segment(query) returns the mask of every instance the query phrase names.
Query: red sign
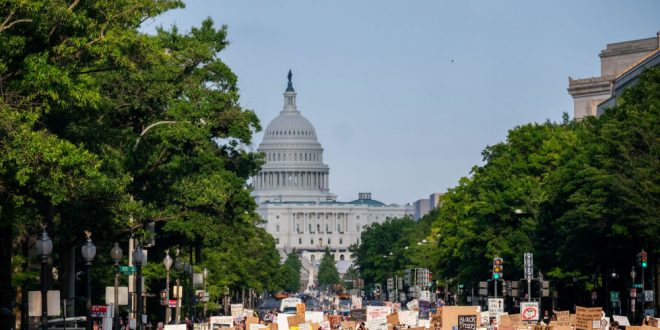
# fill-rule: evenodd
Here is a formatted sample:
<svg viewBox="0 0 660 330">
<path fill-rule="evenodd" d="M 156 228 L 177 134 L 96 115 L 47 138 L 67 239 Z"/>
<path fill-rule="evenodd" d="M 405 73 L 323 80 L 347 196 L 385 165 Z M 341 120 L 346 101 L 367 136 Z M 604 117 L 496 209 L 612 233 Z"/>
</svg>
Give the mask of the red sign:
<svg viewBox="0 0 660 330">
<path fill-rule="evenodd" d="M 107 306 L 103 305 L 92 305 L 91 308 L 91 316 L 97 318 L 106 317 L 107 313 Z"/>
<path fill-rule="evenodd" d="M 177 300 L 175 299 L 170 299 L 169 302 L 168 307 L 172 308 L 176 308 L 177 306 Z"/>
<path fill-rule="evenodd" d="M 636 298 L 637 296 L 637 289 L 635 288 L 631 288 L 630 291 L 630 297 L 632 298 Z"/>
</svg>

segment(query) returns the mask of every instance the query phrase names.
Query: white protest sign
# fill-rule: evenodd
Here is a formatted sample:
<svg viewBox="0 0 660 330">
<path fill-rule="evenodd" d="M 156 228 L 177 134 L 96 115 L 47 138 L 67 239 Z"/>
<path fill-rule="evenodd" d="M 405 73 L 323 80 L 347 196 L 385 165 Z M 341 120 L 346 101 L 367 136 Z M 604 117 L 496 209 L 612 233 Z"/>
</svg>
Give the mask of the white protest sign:
<svg viewBox="0 0 660 330">
<path fill-rule="evenodd" d="M 414 299 L 406 304 L 406 305 L 408 308 L 408 310 L 418 312 L 419 310 L 419 303 L 417 299 Z"/>
<path fill-rule="evenodd" d="M 164 330 L 187 330 L 186 325 L 187 324 L 167 324 L 169 325 L 164 325 Z"/>
<path fill-rule="evenodd" d="M 267 328 L 267 326 L 262 324 L 257 324 L 251 323 L 253 324 L 250 324 L 249 330 L 257 330 L 265 328 Z"/>
<path fill-rule="evenodd" d="M 617 315 L 613 315 L 612 317 L 614 321 L 618 322 L 620 326 L 630 326 L 629 320 L 628 320 L 627 316 Z"/>
<path fill-rule="evenodd" d="M 386 318 L 386 316 L 390 314 L 390 308 L 386 306 L 367 306 L 366 310 L 367 316 L 367 321 L 374 319 Z"/>
<path fill-rule="evenodd" d="M 231 316 L 236 317 L 241 316 L 242 318 L 243 314 L 243 310 L 244 310 L 243 304 L 231 304 Z"/>
<path fill-rule="evenodd" d="M 539 319 L 539 311 L 538 302 L 522 302 L 520 303 L 521 319 L 523 321 L 534 321 Z"/>
<path fill-rule="evenodd" d="M 289 316 L 292 316 L 289 314 L 280 313 L 277 315 L 277 319 L 276 322 L 278 326 L 278 330 L 289 330 L 288 319 Z"/>
<path fill-rule="evenodd" d="M 398 314 L 399 322 L 403 325 L 405 326 L 416 327 L 417 325 L 418 312 L 409 311 L 399 311 Z"/>
<path fill-rule="evenodd" d="M 376 318 L 368 319 L 365 323 L 366 328 L 369 330 L 387 330 L 387 321 L 386 317 L 381 317 L 383 318 Z"/>
<path fill-rule="evenodd" d="M 328 321 L 322 321 L 320 324 L 320 328 L 323 330 L 329 330 L 331 329 L 330 322 Z"/>
<path fill-rule="evenodd" d="M 311 322 L 314 323 L 320 323 L 324 321 L 324 317 L 323 312 L 319 311 L 306 311 L 305 314 L 305 321 Z"/>
<path fill-rule="evenodd" d="M 311 325 L 308 323 L 303 323 L 299 324 L 298 328 L 300 329 L 298 330 L 311 330 Z"/>
<path fill-rule="evenodd" d="M 212 327 L 216 325 L 219 327 L 233 327 L 233 320 L 232 316 L 211 316 L 209 320 Z"/>
</svg>

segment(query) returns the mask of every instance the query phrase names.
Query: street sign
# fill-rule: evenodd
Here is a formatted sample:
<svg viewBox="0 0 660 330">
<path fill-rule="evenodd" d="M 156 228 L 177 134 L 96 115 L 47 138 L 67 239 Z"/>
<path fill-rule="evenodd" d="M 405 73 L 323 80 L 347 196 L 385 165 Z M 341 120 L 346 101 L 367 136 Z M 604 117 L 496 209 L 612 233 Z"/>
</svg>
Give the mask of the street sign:
<svg viewBox="0 0 660 330">
<path fill-rule="evenodd" d="M 91 316 L 94 317 L 99 318 L 106 317 L 107 313 L 107 306 L 105 305 L 92 305 L 91 308 Z"/>
<path fill-rule="evenodd" d="M 640 283 L 634 283 L 633 286 L 633 288 L 640 289 L 642 289 L 642 284 Z"/>
<path fill-rule="evenodd" d="M 503 313 L 504 309 L 504 299 L 500 298 L 489 298 L 488 301 L 488 310 L 490 317 L 495 317 Z"/>
<path fill-rule="evenodd" d="M 393 290 L 394 288 L 394 279 L 392 278 L 388 278 L 387 281 L 387 289 L 389 290 Z"/>
<path fill-rule="evenodd" d="M 613 303 L 618 303 L 619 301 L 619 292 L 617 291 L 611 291 L 610 294 L 610 301 Z"/>
<path fill-rule="evenodd" d="M 646 302 L 650 302 L 654 301 L 654 294 L 653 290 L 646 290 L 644 291 L 645 295 L 645 300 Z"/>
<path fill-rule="evenodd" d="M 521 305 L 520 309 L 521 311 L 520 315 L 522 321 L 534 321 L 538 320 L 539 316 L 538 308 L 538 302 L 521 302 L 520 305 Z"/>
<path fill-rule="evenodd" d="M 134 266 L 119 266 L 119 272 L 124 275 L 130 275 L 136 272 L 136 267 Z"/>
<path fill-rule="evenodd" d="M 524 278 L 527 279 L 532 279 L 533 277 L 533 254 L 531 253 L 524 253 Z"/>
<path fill-rule="evenodd" d="M 168 307 L 172 308 L 176 308 L 177 304 L 177 299 L 169 299 L 168 303 Z"/>
</svg>

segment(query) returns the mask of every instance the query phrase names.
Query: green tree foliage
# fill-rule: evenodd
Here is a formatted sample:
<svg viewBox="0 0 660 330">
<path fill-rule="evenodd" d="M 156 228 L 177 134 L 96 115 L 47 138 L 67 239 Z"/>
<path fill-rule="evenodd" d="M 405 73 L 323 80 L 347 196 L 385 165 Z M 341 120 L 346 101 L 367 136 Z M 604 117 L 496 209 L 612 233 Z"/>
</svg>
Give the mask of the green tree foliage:
<svg viewBox="0 0 660 330">
<path fill-rule="evenodd" d="M 558 286 L 575 286 L 574 280 L 602 279 L 595 284 L 601 287 L 611 271 L 624 272 L 634 265 L 636 253 L 643 248 L 650 253 L 652 264 L 658 261 L 659 246 L 656 242 L 660 229 L 660 177 L 658 139 L 660 135 L 660 68 L 649 68 L 636 84 L 622 94 L 616 107 L 606 110 L 602 116 L 571 122 L 565 118 L 563 122 L 522 125 L 509 131 L 506 141 L 486 148 L 483 152 L 484 165 L 473 167 L 470 177 L 461 178 L 457 186 L 448 190 L 442 198 L 440 209 L 427 216 L 431 229 L 425 222 L 416 223 L 397 220 L 369 226 L 362 234 L 360 245 L 352 249 L 363 278 L 369 282 L 382 282 L 391 274 L 411 265 L 429 266 L 437 278 L 455 278 L 465 284 L 490 278 L 492 259 L 496 254 L 504 259 L 504 279 L 515 279 L 523 277 L 523 252 L 534 252 L 536 270 L 542 272 Z M 416 231 L 425 235 L 427 243 L 415 247 L 405 232 Z M 407 254 L 399 252 L 403 246 L 409 246 Z M 387 258 L 390 252 L 395 258 Z"/>
<path fill-rule="evenodd" d="M 255 226 L 259 220 L 245 182 L 261 165 L 261 156 L 246 150 L 254 132 L 261 129 L 256 114 L 240 106 L 236 77 L 217 55 L 227 44 L 225 27 L 216 28 L 210 18 L 184 34 L 174 27 L 148 35 L 138 30 L 141 24 L 171 9 L 183 7 L 179 0 L 82 1 L 4 1 L 0 9 L 0 101 L 0 265 L 0 307 L 12 308 L 13 288 L 33 285 L 11 274 L 29 269 L 28 250 L 42 225 L 46 225 L 55 242 L 53 261 L 61 269 L 59 285 L 67 285 L 69 252 L 83 240 L 82 229 L 91 230 L 99 252 L 94 277 L 111 279 L 108 252 L 116 239 L 126 249 L 126 237 L 147 238 L 144 223 L 156 222 L 157 244 L 150 252 L 150 260 L 159 264 L 165 249 L 180 245 L 186 258 L 194 263 L 197 270 L 203 265 L 212 270 L 211 277 L 218 287 L 266 289 L 278 287 L 279 258 L 272 237 Z M 96 289 L 100 292 L 107 283 L 99 283 Z M 14 258 L 19 250 L 23 258 Z"/>
<path fill-rule="evenodd" d="M 320 286 L 326 286 L 340 283 L 339 275 L 335 265 L 334 257 L 330 253 L 329 249 L 326 248 L 324 255 L 320 263 L 318 271 L 318 282 Z"/>
<path fill-rule="evenodd" d="M 282 267 L 282 284 L 285 291 L 292 292 L 296 292 L 300 289 L 301 285 L 300 278 L 300 272 L 302 268 L 302 263 L 301 263 L 299 254 L 295 251 L 293 251 L 288 254 L 286 259 Z"/>
</svg>

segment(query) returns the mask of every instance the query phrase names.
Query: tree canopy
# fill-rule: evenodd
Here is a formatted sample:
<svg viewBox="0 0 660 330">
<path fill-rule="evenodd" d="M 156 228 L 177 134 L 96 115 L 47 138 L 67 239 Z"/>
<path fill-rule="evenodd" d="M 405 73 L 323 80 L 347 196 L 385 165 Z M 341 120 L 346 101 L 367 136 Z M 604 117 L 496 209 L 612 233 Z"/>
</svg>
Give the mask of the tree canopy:
<svg viewBox="0 0 660 330">
<path fill-rule="evenodd" d="M 179 0 L 82 1 L 5 1 L 0 8 L 0 91 L 0 250 L 0 307 L 12 308 L 16 290 L 33 289 L 38 277 L 32 271 L 28 252 L 44 225 L 54 240 L 53 265 L 61 270 L 56 286 L 68 286 L 70 250 L 83 242 L 83 229 L 90 230 L 99 252 L 95 263 L 94 278 L 110 278 L 109 252 L 114 241 L 119 241 L 127 256 L 126 241 L 129 236 L 147 241 L 152 234 L 144 228 L 147 223 L 155 223 L 156 245 L 150 251 L 150 262 L 159 265 L 166 250 L 178 245 L 184 252 L 181 256 L 195 264 L 196 272 L 205 267 L 211 269 L 211 281 L 218 287 L 268 289 L 280 287 L 274 280 L 279 269 L 279 258 L 272 237 L 256 226 L 259 220 L 245 182 L 262 164 L 262 156 L 243 147 L 251 142 L 252 134 L 261 129 L 256 114 L 240 105 L 236 76 L 218 55 L 228 44 L 226 27 L 216 28 L 210 18 L 185 33 L 175 28 L 159 28 L 153 36 L 139 31 L 141 24 L 169 10 L 184 6 Z M 98 283 L 94 290 L 101 292 L 107 283 Z M 156 281 L 163 273 L 147 273 Z M 218 299 L 221 288 L 212 293 L 212 299 Z"/>
</svg>

